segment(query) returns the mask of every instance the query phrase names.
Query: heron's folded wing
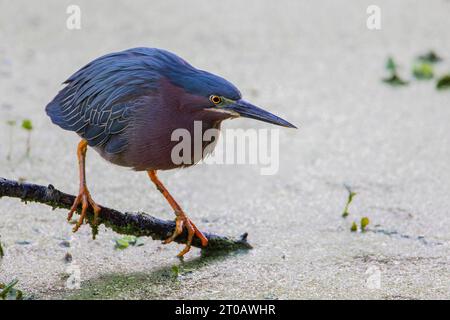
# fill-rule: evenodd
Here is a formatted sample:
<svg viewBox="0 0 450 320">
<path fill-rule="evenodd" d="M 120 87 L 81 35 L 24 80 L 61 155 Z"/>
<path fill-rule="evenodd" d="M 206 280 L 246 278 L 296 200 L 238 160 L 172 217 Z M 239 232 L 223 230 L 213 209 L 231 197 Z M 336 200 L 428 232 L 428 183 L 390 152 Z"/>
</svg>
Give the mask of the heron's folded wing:
<svg viewBox="0 0 450 320">
<path fill-rule="evenodd" d="M 115 154 L 123 151 L 127 144 L 126 137 L 123 133 L 130 124 L 131 116 L 143 97 L 150 94 L 154 91 L 159 74 L 152 69 L 143 61 L 141 56 L 112 54 L 97 59 L 81 69 L 66 81 L 67 84 L 47 106 L 46 111 L 54 123 L 64 129 L 76 132 L 87 141 L 91 147 L 104 146 L 106 152 Z"/>
</svg>

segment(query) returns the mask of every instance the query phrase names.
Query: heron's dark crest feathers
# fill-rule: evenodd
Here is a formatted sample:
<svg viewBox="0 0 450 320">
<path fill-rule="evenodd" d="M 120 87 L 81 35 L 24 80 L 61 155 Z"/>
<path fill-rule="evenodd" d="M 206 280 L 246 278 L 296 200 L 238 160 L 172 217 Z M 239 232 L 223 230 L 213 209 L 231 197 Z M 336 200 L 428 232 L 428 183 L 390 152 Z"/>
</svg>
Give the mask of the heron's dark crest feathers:
<svg viewBox="0 0 450 320">
<path fill-rule="evenodd" d="M 82 68 L 65 81 L 66 85 L 46 107 L 46 111 L 54 123 L 64 129 L 77 132 L 80 136 L 87 140 L 91 147 L 104 146 L 106 152 L 113 154 L 122 152 L 127 147 L 127 137 L 123 133 L 130 124 L 132 114 L 144 96 L 158 93 L 159 80 L 164 77 L 172 83 L 190 93 L 207 97 L 212 94 L 220 95 L 236 100 L 241 97 L 239 90 L 227 80 L 202 70 L 198 70 L 182 59 L 174 54 L 164 50 L 153 48 L 135 48 L 105 55 L 94 60 Z"/>
</svg>

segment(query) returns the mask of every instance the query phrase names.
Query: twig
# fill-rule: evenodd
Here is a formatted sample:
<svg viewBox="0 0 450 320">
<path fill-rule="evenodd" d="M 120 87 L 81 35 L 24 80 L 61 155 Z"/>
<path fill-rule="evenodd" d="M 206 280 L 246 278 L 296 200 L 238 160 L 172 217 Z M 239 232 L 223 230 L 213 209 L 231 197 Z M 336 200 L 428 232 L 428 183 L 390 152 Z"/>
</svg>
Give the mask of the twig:
<svg viewBox="0 0 450 320">
<path fill-rule="evenodd" d="M 99 224 L 103 224 L 118 233 L 137 236 L 149 236 L 156 240 L 162 240 L 168 237 L 173 231 L 175 227 L 175 222 L 157 218 L 144 213 L 123 213 L 113 209 L 101 206 L 101 213 L 99 219 Z M 48 205 L 54 209 L 59 208 L 69 209 L 74 201 L 75 196 L 61 192 L 51 185 L 45 186 L 14 181 L 0 178 L 0 198 L 4 196 L 18 198 L 25 202 L 36 202 Z M 252 249 L 251 245 L 247 241 L 247 233 L 243 234 L 240 238 L 236 239 L 210 233 L 203 233 L 209 241 L 206 251 L 225 250 Z M 186 231 L 174 240 L 179 243 L 185 243 L 187 238 L 187 233 Z M 88 220 L 92 227 L 93 220 L 93 212 L 88 209 Z M 201 248 L 200 239 L 194 238 L 192 245 Z M 93 227 L 94 233 L 96 228 Z"/>
</svg>

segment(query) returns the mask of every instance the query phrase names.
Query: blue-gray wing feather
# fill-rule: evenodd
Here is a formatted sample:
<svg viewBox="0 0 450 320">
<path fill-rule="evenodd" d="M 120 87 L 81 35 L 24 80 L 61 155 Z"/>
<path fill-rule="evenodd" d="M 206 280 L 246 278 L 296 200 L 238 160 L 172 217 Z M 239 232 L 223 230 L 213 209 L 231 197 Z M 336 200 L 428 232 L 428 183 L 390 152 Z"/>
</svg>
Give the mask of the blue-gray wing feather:
<svg viewBox="0 0 450 320">
<path fill-rule="evenodd" d="M 158 60 L 162 54 L 156 49 L 142 48 L 136 48 L 103 56 L 93 61 L 78 71 L 64 82 L 67 84 L 47 106 L 46 111 L 54 123 L 64 129 L 77 132 L 82 138 L 86 139 L 89 145 L 93 147 L 103 147 L 107 153 L 115 154 L 124 151 L 127 145 L 127 137 L 124 133 L 129 125 L 139 100 L 144 95 L 154 93 L 160 74 L 158 70 Z"/>
</svg>

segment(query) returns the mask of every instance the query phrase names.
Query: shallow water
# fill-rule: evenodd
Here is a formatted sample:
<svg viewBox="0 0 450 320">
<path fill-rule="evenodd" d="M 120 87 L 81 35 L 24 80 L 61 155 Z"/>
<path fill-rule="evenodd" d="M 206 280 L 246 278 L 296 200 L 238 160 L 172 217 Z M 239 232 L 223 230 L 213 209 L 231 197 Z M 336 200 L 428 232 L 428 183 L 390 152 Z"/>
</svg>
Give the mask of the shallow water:
<svg viewBox="0 0 450 320">
<path fill-rule="evenodd" d="M 237 85 L 247 99 L 268 109 L 299 126 L 299 130 L 280 129 L 280 168 L 277 175 L 260 176 L 260 167 L 247 165 L 198 166 L 185 170 L 162 172 L 159 176 L 201 229 L 234 236 L 247 232 L 254 249 L 245 254 L 202 258 L 197 248 L 188 256 L 177 277 L 172 266 L 181 264 L 174 256 L 182 247 L 178 245 L 164 246 L 149 239 L 144 239 L 144 246 L 115 250 L 113 241 L 118 235 L 101 227 L 96 241 L 91 240 L 89 227 L 84 227 L 74 236 L 64 210 L 51 211 L 48 207 L 5 198 L 0 200 L 0 236 L 6 254 L 1 263 L 0 283 L 19 278 L 17 287 L 33 298 L 224 299 L 373 298 L 449 298 L 450 191 L 450 92 L 436 92 L 433 81 L 413 82 L 405 88 L 391 88 L 381 82 L 386 57 L 392 54 L 401 66 L 400 73 L 407 79 L 415 56 L 433 48 L 446 59 L 435 70 L 440 74 L 450 70 L 449 1 L 377 1 L 382 10 L 382 30 L 372 32 L 366 28 L 367 3 L 355 0 L 306 2 L 214 1 L 203 7 L 197 1 L 183 6 L 180 1 L 147 2 L 78 1 L 82 11 L 82 29 L 73 31 L 65 29 L 66 6 L 59 1 L 49 1 L 47 6 L 24 1 L 0 2 L 0 176 L 43 184 L 51 183 L 63 191 L 77 192 L 76 135 L 51 125 L 43 110 L 68 76 L 91 59 L 107 52 L 141 45 L 165 48 L 175 52 L 196 66 L 223 76 Z M 98 203 L 121 210 L 143 211 L 169 219 L 172 214 L 167 204 L 145 175 L 108 164 L 92 151 L 88 153 L 87 177 L 92 195 Z M 14 128 L 12 160 L 6 161 L 10 138 L 5 120 L 30 118 L 33 122 L 31 157 L 25 158 L 26 133 L 18 127 Z M 240 119 L 226 122 L 224 128 L 270 128 L 266 124 Z M 368 233 L 350 233 L 350 224 L 367 215 L 371 220 Z M 346 219 L 340 217 L 348 195 L 343 183 L 350 185 L 357 194 Z M 70 289 L 66 283 L 79 270 L 81 289 Z M 73 256 L 71 264 L 64 261 L 67 251 Z"/>
</svg>

